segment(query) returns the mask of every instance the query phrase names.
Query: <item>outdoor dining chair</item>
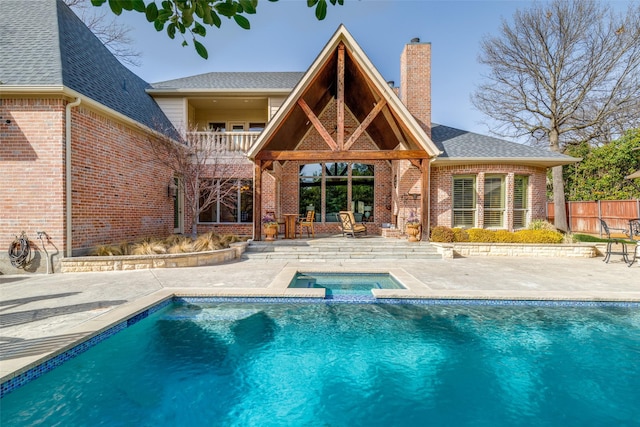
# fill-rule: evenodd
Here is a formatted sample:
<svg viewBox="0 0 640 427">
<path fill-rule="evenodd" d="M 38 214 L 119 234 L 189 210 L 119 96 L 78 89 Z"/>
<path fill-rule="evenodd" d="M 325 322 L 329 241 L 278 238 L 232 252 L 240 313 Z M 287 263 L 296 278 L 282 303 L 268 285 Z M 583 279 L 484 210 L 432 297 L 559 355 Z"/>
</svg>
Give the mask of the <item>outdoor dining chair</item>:
<svg viewBox="0 0 640 427">
<path fill-rule="evenodd" d="M 315 237 L 314 227 L 315 211 L 310 209 L 305 216 L 299 219 L 298 224 L 300 227 L 300 237 L 302 237 L 303 228 L 306 228 L 307 232 L 307 238 L 311 235 L 314 239 Z"/>
<path fill-rule="evenodd" d="M 611 255 L 621 255 L 625 263 L 629 263 L 627 248 L 627 244 L 624 239 L 614 238 L 611 237 L 611 231 L 617 231 L 626 234 L 627 230 L 619 228 L 613 228 L 609 227 L 603 219 L 599 219 L 601 228 L 601 232 L 606 235 L 607 243 L 605 254 L 604 262 L 607 263 L 609 262 Z"/>
</svg>

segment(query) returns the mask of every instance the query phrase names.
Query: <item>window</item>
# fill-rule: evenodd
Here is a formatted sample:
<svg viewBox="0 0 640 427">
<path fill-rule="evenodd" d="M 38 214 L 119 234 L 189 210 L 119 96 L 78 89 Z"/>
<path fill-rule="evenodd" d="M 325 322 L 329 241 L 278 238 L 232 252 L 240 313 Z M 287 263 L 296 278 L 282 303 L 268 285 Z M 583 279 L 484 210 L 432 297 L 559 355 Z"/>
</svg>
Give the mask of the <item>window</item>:
<svg viewBox="0 0 640 427">
<path fill-rule="evenodd" d="M 514 176 L 514 196 L 513 219 L 513 229 L 524 228 L 527 226 L 528 198 L 528 176 Z"/>
<path fill-rule="evenodd" d="M 212 185 L 202 190 L 199 202 L 201 207 L 205 203 L 211 191 L 214 192 L 212 203 L 204 211 L 199 214 L 199 223 L 251 223 L 253 220 L 253 185 L 252 180 L 240 179 L 220 179 L 214 181 Z"/>
<path fill-rule="evenodd" d="M 505 197 L 504 184 L 504 176 L 486 176 L 484 183 L 484 228 L 504 228 Z"/>
<path fill-rule="evenodd" d="M 453 227 L 471 228 L 475 226 L 476 195 L 475 188 L 475 176 L 457 176 L 453 178 Z"/>
<path fill-rule="evenodd" d="M 312 209 L 316 211 L 315 221 L 321 221 L 318 214 L 321 210 L 322 188 L 322 164 L 319 163 L 300 165 L 299 176 L 299 212 L 301 213 Z"/>
<path fill-rule="evenodd" d="M 367 164 L 337 162 L 333 163 L 319 163 L 300 165 L 299 176 L 299 209 L 301 214 L 312 207 L 316 212 L 316 221 L 320 221 L 323 212 L 325 222 L 336 222 L 338 211 L 352 209 L 355 213 L 357 218 L 367 218 L 371 216 L 374 202 L 374 166 Z M 322 204 L 324 190 L 324 207 Z M 351 195 L 351 205 L 349 201 L 349 195 Z"/>
<path fill-rule="evenodd" d="M 210 131 L 219 132 L 224 132 L 226 129 L 226 124 L 223 122 L 210 122 L 209 125 L 209 129 Z"/>
<path fill-rule="evenodd" d="M 352 166 L 352 180 L 351 189 L 352 209 L 360 221 L 365 220 L 367 221 L 372 220 L 374 200 L 374 166 L 369 164 L 354 163 Z"/>
<path fill-rule="evenodd" d="M 336 221 L 336 214 L 340 211 L 348 209 L 348 163 L 325 163 L 325 221 Z"/>
<path fill-rule="evenodd" d="M 261 122 L 250 122 L 249 125 L 249 131 L 259 132 L 263 131 L 265 127 L 265 123 Z"/>
</svg>

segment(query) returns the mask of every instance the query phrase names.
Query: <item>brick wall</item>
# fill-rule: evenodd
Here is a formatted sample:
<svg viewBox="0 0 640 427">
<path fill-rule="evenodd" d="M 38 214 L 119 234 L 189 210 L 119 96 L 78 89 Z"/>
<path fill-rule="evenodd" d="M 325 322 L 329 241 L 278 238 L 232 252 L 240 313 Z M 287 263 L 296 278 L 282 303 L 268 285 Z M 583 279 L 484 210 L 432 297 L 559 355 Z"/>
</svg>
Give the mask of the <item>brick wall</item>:
<svg viewBox="0 0 640 427">
<path fill-rule="evenodd" d="M 420 43 L 419 41 L 407 44 L 402 52 L 400 62 L 400 89 L 399 91 L 401 99 L 429 136 L 431 135 L 431 43 Z"/>
<path fill-rule="evenodd" d="M 0 187 L 0 273 L 12 274 L 22 272 L 10 265 L 7 250 L 17 235 L 24 231 L 32 244 L 34 259 L 26 271 L 46 271 L 46 257 L 39 252 L 41 244 L 37 237 L 36 231 L 45 231 L 51 239 L 47 251 L 61 255 L 64 248 L 64 113 L 65 102 L 60 99 L 1 99 L 0 104 L 0 169 L 2 176 Z"/>
<path fill-rule="evenodd" d="M 173 232 L 173 200 L 167 196 L 167 187 L 173 175 L 172 171 L 157 160 L 151 152 L 150 147 L 153 136 L 141 130 L 114 120 L 81 105 L 72 110 L 72 127 L 73 249 L 74 255 L 84 254 L 96 245 L 130 241 L 144 237 L 163 237 Z"/>
<path fill-rule="evenodd" d="M 505 201 L 506 211 L 505 225 L 507 229 L 513 230 L 513 184 L 515 175 L 522 175 L 529 176 L 528 201 L 529 211 L 527 215 L 527 222 L 536 219 L 546 219 L 546 169 L 514 165 L 486 165 L 432 167 L 431 174 L 431 226 L 443 226 L 452 227 L 452 202 L 453 176 L 458 175 L 476 175 L 477 212 L 476 219 L 476 226 L 482 228 L 484 224 L 483 200 L 484 194 L 484 176 L 489 175 L 504 175 L 506 195 Z"/>
<path fill-rule="evenodd" d="M 167 187 L 173 172 L 153 159 L 149 152 L 149 134 L 142 130 L 115 120 L 82 105 L 72 109 L 72 177 L 73 254 L 83 254 L 97 245 L 116 243 L 147 237 L 161 237 L 173 232 L 173 200 L 167 196 Z M 34 261 L 25 271 L 46 271 L 46 259 L 40 249 L 35 231 L 45 231 L 48 236 L 47 249 L 52 255 L 54 270 L 58 259 L 64 256 L 67 244 L 65 229 L 65 101 L 61 99 L 3 99 L 0 111 L 2 117 L 0 159 L 2 163 L 3 183 L 0 187 L 0 243 L 8 248 L 16 234 L 24 230 L 33 244 Z M 0 257 L 0 268 L 3 273 L 16 273 L 21 271 L 9 266 L 7 253 L 3 251 Z"/>
</svg>

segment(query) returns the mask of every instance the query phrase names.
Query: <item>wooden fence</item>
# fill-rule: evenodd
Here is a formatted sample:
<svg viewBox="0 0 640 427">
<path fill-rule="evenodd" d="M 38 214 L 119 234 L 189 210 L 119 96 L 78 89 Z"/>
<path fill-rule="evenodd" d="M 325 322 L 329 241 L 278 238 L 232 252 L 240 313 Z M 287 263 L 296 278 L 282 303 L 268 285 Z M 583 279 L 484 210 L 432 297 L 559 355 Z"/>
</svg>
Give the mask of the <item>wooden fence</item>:
<svg viewBox="0 0 640 427">
<path fill-rule="evenodd" d="M 602 201 L 572 201 L 566 203 L 566 209 L 569 227 L 572 232 L 582 233 L 597 234 L 601 233 L 599 220 L 600 218 L 606 221 L 608 226 L 614 228 L 629 228 L 629 219 L 640 218 L 640 199 L 632 199 L 630 200 Z M 547 215 L 549 223 L 554 221 L 554 202 L 547 202 Z"/>
</svg>

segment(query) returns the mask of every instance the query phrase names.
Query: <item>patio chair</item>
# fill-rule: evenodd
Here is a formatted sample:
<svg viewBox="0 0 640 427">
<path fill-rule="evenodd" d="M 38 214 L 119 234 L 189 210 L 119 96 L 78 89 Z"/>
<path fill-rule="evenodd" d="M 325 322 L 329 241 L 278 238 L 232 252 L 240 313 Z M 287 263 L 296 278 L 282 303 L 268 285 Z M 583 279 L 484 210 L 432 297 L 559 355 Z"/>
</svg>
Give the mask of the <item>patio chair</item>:
<svg viewBox="0 0 640 427">
<path fill-rule="evenodd" d="M 367 234 L 367 230 L 365 225 L 361 223 L 356 223 L 353 212 L 351 211 L 340 211 L 338 215 L 338 223 L 343 235 L 350 235 L 355 238 L 357 235 L 362 233 Z"/>
<path fill-rule="evenodd" d="M 640 218 L 636 219 L 630 219 L 629 222 L 629 236 L 631 240 L 635 240 L 637 236 L 639 239 L 640 237 Z"/>
<path fill-rule="evenodd" d="M 625 229 L 617 228 L 613 228 L 609 227 L 605 221 L 599 218 L 601 228 L 601 232 L 606 235 L 607 243 L 604 261 L 606 263 L 608 263 L 611 255 L 621 255 L 626 263 L 629 263 L 628 256 L 627 248 L 627 244 L 624 239 L 612 238 L 611 235 L 611 231 L 618 231 L 626 234 L 627 230 Z"/>
<path fill-rule="evenodd" d="M 314 210 L 308 210 L 306 216 L 299 219 L 298 224 L 300 227 L 300 238 L 302 236 L 303 227 L 307 229 L 307 237 L 309 237 L 311 231 L 311 237 L 315 238 L 314 226 L 315 212 Z"/>
<path fill-rule="evenodd" d="M 631 267 L 636 260 L 640 259 L 640 243 L 634 246 L 633 247 L 633 252 L 632 257 L 629 261 L 628 263 L 628 267 Z"/>
</svg>

